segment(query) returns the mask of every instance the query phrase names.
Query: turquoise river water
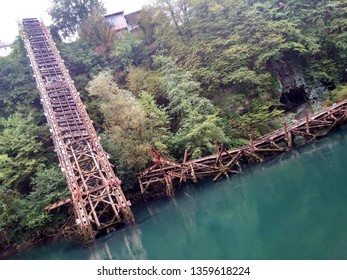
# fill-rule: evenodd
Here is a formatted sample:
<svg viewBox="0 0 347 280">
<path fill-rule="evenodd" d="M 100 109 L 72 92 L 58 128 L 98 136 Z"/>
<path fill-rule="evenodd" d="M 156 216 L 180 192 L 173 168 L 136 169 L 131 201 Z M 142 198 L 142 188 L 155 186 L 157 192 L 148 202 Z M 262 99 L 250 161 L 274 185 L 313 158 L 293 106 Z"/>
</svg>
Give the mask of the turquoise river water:
<svg viewBox="0 0 347 280">
<path fill-rule="evenodd" d="M 120 229 L 98 239 L 95 244 L 85 247 L 77 243 L 63 240 L 31 249 L 14 257 L 16 259 L 184 259 L 267 259 L 328 259 L 347 259 L 347 129 L 343 129 L 313 143 L 285 155 L 271 162 L 259 165 L 244 171 L 242 175 L 238 175 L 218 182 L 205 181 L 195 185 L 188 185 L 177 191 L 175 200 L 163 199 L 133 208 L 138 224 Z"/>
</svg>

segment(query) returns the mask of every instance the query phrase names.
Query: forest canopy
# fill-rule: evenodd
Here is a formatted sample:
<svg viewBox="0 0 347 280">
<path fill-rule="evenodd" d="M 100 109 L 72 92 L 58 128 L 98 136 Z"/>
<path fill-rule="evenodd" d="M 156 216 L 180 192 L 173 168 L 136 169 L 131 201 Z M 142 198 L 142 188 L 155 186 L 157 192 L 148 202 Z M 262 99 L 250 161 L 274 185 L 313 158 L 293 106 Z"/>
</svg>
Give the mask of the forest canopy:
<svg viewBox="0 0 347 280">
<path fill-rule="evenodd" d="M 257 137 L 278 128 L 283 121 L 299 117 L 303 108 L 314 111 L 347 97 L 347 3 L 343 0 L 270 0 L 158 0 L 152 5 L 145 6 L 136 17 L 137 27 L 132 31 L 114 32 L 111 24 L 106 21 L 102 1 L 55 0 L 49 12 L 52 18 L 51 33 L 99 134 L 104 148 L 110 155 L 125 192 L 138 193 L 136 174 L 152 164 L 149 150 L 152 146 L 172 161 L 181 161 L 186 147 L 190 158 L 198 158 L 215 152 L 215 141 L 229 148 L 244 144 L 251 133 Z M 59 209 L 53 213 L 42 210 L 47 206 L 69 195 L 63 174 L 60 170 L 39 97 L 22 41 L 18 37 L 9 56 L 0 58 L 0 247 L 5 250 L 25 242 L 46 237 L 56 232 L 69 215 L 67 209 Z M 78 38 L 68 43 L 64 40 L 73 34 Z"/>
</svg>

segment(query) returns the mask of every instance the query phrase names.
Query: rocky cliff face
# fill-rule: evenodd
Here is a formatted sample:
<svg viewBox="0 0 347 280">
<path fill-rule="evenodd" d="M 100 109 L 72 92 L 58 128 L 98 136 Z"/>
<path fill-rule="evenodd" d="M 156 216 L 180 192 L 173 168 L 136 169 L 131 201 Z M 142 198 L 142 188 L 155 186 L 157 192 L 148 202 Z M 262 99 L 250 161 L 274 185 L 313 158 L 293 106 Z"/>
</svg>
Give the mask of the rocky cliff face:
<svg viewBox="0 0 347 280">
<path fill-rule="evenodd" d="M 320 96 L 324 93 L 325 89 L 323 86 L 319 85 L 314 86 L 307 81 L 307 71 L 309 71 L 308 67 L 305 63 L 299 56 L 294 53 L 286 53 L 282 54 L 281 58 L 268 61 L 267 66 L 268 70 L 273 73 L 278 80 L 280 87 L 280 102 L 284 104 L 287 109 L 293 109 L 299 106 L 308 102 L 314 102 L 318 100 Z"/>
</svg>

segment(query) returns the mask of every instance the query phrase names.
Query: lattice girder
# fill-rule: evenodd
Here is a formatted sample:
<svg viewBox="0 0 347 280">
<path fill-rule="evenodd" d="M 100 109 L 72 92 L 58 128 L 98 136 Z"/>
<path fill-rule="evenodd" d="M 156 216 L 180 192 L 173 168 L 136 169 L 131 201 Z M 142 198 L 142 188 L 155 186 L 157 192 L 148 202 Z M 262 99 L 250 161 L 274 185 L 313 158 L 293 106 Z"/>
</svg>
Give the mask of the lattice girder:
<svg viewBox="0 0 347 280">
<path fill-rule="evenodd" d="M 61 169 L 65 174 L 71 196 L 77 223 L 83 236 L 88 240 L 92 240 L 97 232 L 120 222 L 130 223 L 134 222 L 134 217 L 130 208 L 130 202 L 126 200 L 121 187 L 121 182 L 115 174 L 105 152 L 101 146 L 99 139 L 71 78 L 49 33 L 44 25 L 36 19 L 23 19 L 21 27 L 21 33 L 31 64 L 39 91 L 44 111 L 50 130 L 58 157 Z"/>
</svg>

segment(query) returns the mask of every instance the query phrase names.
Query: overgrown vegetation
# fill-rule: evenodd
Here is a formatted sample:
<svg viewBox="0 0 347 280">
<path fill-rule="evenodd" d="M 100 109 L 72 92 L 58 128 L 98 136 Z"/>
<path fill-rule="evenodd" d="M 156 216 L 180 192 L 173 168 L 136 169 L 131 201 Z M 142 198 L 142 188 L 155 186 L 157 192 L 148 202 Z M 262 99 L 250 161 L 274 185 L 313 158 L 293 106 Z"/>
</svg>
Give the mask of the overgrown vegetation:
<svg viewBox="0 0 347 280">
<path fill-rule="evenodd" d="M 291 92 L 291 85 L 296 83 L 301 90 L 324 93 L 315 95 L 313 99 L 326 99 L 326 105 L 346 98 L 347 68 L 347 3 L 343 0 L 324 1 L 320 0 L 158 0 L 154 6 L 144 7 L 138 19 L 139 30 L 118 36 L 104 19 L 104 10 L 101 1 L 55 0 L 50 12 L 54 23 L 51 30 L 76 86 L 101 137 L 105 149 L 111 154 L 125 191 L 137 191 L 136 173 L 151 165 L 150 147 L 154 147 L 169 158 L 179 161 L 188 147 L 190 158 L 196 158 L 215 152 L 214 140 L 229 148 L 246 142 L 250 133 L 258 137 L 280 126 L 285 111 L 292 109 L 284 101 L 284 93 Z M 11 55 L 0 59 L 0 247 L 5 250 L 25 241 L 44 237 L 57 230 L 66 217 L 66 208 L 53 213 L 42 211 L 46 206 L 68 195 L 66 184 L 58 165 L 29 64 L 22 43 L 19 38 Z M 73 42 L 63 43 L 61 38 L 77 32 L 80 37 Z"/>
</svg>

